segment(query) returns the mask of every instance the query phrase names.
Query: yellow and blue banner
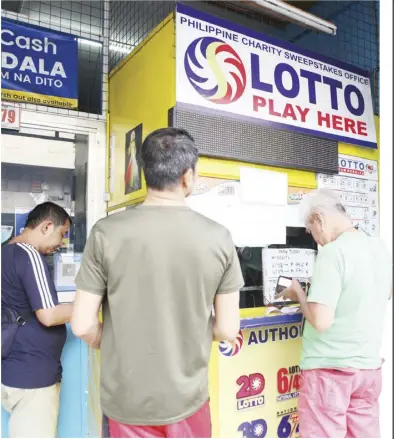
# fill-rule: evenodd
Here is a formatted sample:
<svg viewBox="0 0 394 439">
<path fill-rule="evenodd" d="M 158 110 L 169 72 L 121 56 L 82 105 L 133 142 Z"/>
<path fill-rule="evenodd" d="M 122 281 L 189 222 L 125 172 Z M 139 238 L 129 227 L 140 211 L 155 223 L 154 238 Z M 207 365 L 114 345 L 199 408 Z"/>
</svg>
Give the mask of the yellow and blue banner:
<svg viewBox="0 0 394 439">
<path fill-rule="evenodd" d="M 1 71 L 2 100 L 27 103 L 72 109 L 78 107 L 78 43 L 76 37 L 68 34 L 52 31 L 36 26 L 2 18 L 1 41 L 2 58 Z"/>
<path fill-rule="evenodd" d="M 299 365 L 301 349 L 301 314 L 269 316 L 242 319 L 239 333 L 234 343 L 222 342 L 218 343 L 217 368 L 217 395 L 212 394 L 212 380 L 211 384 L 211 397 L 218 402 L 217 416 L 213 411 L 213 426 L 217 436 L 222 437 L 245 438 L 299 438 L 299 426 L 297 409 L 298 393 L 300 385 L 300 370 Z"/>
</svg>

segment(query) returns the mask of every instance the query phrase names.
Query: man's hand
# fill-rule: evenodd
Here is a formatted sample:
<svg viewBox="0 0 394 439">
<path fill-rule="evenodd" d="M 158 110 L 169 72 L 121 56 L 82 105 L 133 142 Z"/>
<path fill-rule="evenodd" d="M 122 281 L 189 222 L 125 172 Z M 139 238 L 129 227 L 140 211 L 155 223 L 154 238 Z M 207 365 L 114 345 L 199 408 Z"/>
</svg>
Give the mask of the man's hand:
<svg viewBox="0 0 394 439">
<path fill-rule="evenodd" d="M 102 325 L 99 319 L 99 311 L 103 300 L 102 296 L 97 295 L 81 290 L 77 290 L 71 322 L 71 327 L 74 335 L 82 339 L 90 346 L 94 348 L 99 348 L 101 340 L 102 330 Z"/>
<path fill-rule="evenodd" d="M 329 329 L 332 325 L 334 321 L 334 311 L 328 306 L 314 302 L 310 303 L 307 302 L 307 296 L 297 279 L 292 279 L 292 285 L 288 288 L 282 291 L 281 296 L 283 297 L 299 303 L 302 312 L 306 320 L 319 332 L 323 332 Z"/>
<path fill-rule="evenodd" d="M 42 309 L 38 309 L 35 313 L 37 317 L 41 324 L 47 327 L 51 327 L 64 324 L 70 321 L 73 310 L 73 304 L 69 303 L 59 304 L 54 307 L 50 308 Z"/>
<path fill-rule="evenodd" d="M 300 284 L 298 280 L 293 278 L 291 286 L 283 290 L 279 296 L 277 297 L 282 297 L 286 299 L 289 299 L 294 302 L 301 302 L 306 299 L 306 295 Z"/>
<path fill-rule="evenodd" d="M 100 348 L 102 332 L 102 323 L 98 321 L 96 328 L 91 330 L 87 335 L 83 337 L 84 340 L 91 348 L 98 349 Z"/>
</svg>

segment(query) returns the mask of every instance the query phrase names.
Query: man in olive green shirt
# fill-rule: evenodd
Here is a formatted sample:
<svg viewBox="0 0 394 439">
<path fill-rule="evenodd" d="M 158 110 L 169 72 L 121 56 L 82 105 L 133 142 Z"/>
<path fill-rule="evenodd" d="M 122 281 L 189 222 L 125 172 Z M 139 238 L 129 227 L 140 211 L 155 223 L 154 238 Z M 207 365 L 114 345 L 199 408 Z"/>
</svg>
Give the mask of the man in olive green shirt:
<svg viewBox="0 0 394 439">
<path fill-rule="evenodd" d="M 308 298 L 295 280 L 285 295 L 299 301 L 306 320 L 303 336 L 303 346 L 301 362 L 302 377 L 298 405 L 301 437 L 379 437 L 379 405 L 378 400 L 382 383 L 380 350 L 384 328 L 384 319 L 392 284 L 392 268 L 390 256 L 382 240 L 355 229 L 336 193 L 328 190 L 319 190 L 307 196 L 305 223 L 317 243 L 322 246 L 318 253 Z"/>
<path fill-rule="evenodd" d="M 168 127 L 152 133 L 144 141 L 141 153 L 148 194 L 143 204 L 99 221 L 91 231 L 76 282 L 78 288 L 72 321 L 72 331 L 96 348 L 101 343 L 101 399 L 103 412 L 109 419 L 110 437 L 210 437 L 211 433 L 208 398 L 208 366 L 212 340 L 234 339 L 239 331 L 239 290 L 244 284 L 236 251 L 230 234 L 224 227 L 193 211 L 186 204 L 185 199 L 193 191 L 198 153 L 192 138 L 186 131 Z M 98 313 L 103 302 L 103 327 L 99 322 Z M 215 319 L 211 316 L 214 305 Z"/>
</svg>

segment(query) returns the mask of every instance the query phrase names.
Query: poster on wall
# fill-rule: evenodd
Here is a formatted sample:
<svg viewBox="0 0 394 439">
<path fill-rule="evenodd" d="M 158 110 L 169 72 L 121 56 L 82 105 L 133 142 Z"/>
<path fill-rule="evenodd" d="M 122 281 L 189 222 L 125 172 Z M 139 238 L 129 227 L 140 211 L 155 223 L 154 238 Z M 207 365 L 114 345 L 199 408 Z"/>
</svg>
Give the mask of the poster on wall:
<svg viewBox="0 0 394 439">
<path fill-rule="evenodd" d="M 290 43 L 278 40 L 217 17 L 206 14 L 181 4 L 177 4 L 176 25 L 176 95 L 177 105 L 187 108 L 204 107 L 208 111 L 226 115 L 232 114 L 243 120 L 267 124 L 271 127 L 296 131 L 306 134 L 371 148 L 377 148 L 377 144 L 370 82 L 367 72 L 355 67 L 300 48 Z"/>
<path fill-rule="evenodd" d="M 127 131 L 125 138 L 125 191 L 125 195 L 141 190 L 142 186 L 141 163 L 140 159 L 142 143 L 142 123 L 128 132 Z"/>
<path fill-rule="evenodd" d="M 318 187 L 331 189 L 336 191 L 340 194 L 342 202 L 347 212 L 351 218 L 355 227 L 364 231 L 372 236 L 379 236 L 379 209 L 378 186 L 378 165 L 376 161 L 340 154 L 338 157 L 338 165 L 339 175 L 332 175 L 318 174 Z"/>
<path fill-rule="evenodd" d="M 301 346 L 301 323 L 286 324 L 279 327 L 271 326 L 252 329 L 241 329 L 234 343 L 222 342 L 218 343 L 219 355 L 218 367 L 219 387 L 219 437 L 246 438 L 299 437 L 298 430 L 297 402 L 300 376 L 299 361 Z"/>
<path fill-rule="evenodd" d="M 2 26 L 1 39 L 2 61 L 1 68 L 2 84 L 2 100 L 58 107 L 66 109 L 73 109 L 78 107 L 78 42 L 76 37 L 68 34 L 57 32 L 32 25 L 2 18 L 1 22 Z"/>
</svg>

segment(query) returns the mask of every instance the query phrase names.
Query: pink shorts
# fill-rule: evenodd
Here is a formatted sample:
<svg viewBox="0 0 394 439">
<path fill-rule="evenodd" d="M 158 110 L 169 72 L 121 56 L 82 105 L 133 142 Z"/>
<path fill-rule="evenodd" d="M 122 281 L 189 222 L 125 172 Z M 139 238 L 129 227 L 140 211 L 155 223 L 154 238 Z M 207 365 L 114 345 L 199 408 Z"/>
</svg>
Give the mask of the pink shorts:
<svg viewBox="0 0 394 439">
<path fill-rule="evenodd" d="M 315 369 L 302 371 L 300 385 L 298 403 L 298 410 L 300 430 L 300 436 L 304 438 L 380 438 L 379 415 L 379 404 L 378 400 L 382 386 L 382 374 L 380 368 L 376 370 L 342 369 Z"/>
<path fill-rule="evenodd" d="M 211 423 L 209 402 L 206 402 L 202 408 L 197 413 L 182 421 L 173 424 L 161 426 L 135 426 L 124 424 L 108 419 L 109 427 L 109 437 L 112 438 L 211 438 Z"/>
</svg>

